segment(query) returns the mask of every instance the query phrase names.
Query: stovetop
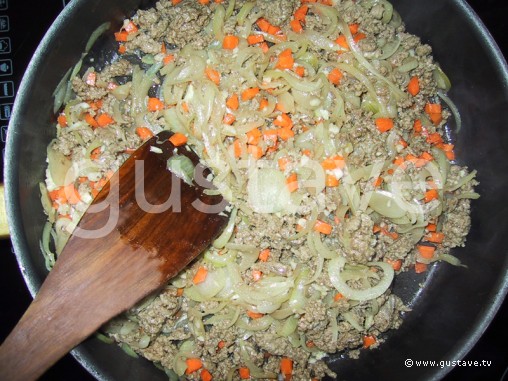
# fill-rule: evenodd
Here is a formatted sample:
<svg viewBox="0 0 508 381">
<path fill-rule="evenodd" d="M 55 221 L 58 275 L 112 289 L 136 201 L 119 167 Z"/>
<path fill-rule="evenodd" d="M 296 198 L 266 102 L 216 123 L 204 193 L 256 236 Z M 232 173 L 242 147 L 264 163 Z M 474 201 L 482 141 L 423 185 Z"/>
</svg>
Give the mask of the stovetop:
<svg viewBox="0 0 508 381">
<path fill-rule="evenodd" d="M 40 40 L 51 23 L 70 0 L 0 0 L 0 142 L 3 156 L 7 127 L 16 92 L 25 69 Z M 508 381 L 508 358 L 506 354 L 506 342 L 508 338 L 508 301 L 506 301 L 481 339 L 464 360 L 473 361 L 492 361 L 489 368 L 457 367 L 450 372 L 445 381 L 461 380 L 468 381 L 485 380 Z M 0 241 L 0 290 L 4 290 L 3 295 L 3 305 L 10 307 L 0 309 L 0 343 L 5 338 L 30 303 L 31 297 L 22 278 L 9 241 Z M 504 0 L 468 0 L 470 4 L 485 23 L 506 57 L 508 57 L 508 36 L 505 17 L 508 12 L 508 2 Z M 47 372 L 40 381 L 91 381 L 95 380 L 71 355 L 67 355 Z M 0 173 L 3 173 L 3 159 L 0 163 Z"/>
</svg>

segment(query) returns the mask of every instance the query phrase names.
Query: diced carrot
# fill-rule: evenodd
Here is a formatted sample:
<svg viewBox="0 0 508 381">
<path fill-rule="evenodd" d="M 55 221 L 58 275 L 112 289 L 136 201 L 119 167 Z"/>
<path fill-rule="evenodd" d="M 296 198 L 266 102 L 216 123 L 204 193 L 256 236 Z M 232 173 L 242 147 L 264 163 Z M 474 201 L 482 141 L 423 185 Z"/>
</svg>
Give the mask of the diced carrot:
<svg viewBox="0 0 508 381">
<path fill-rule="evenodd" d="M 401 259 L 393 260 L 389 259 L 385 259 L 385 262 L 391 265 L 395 272 L 400 270 L 402 265 L 402 261 Z"/>
<path fill-rule="evenodd" d="M 68 203 L 72 205 L 74 205 L 78 203 L 81 199 L 80 195 L 78 191 L 75 187 L 73 183 L 66 185 L 64 188 L 65 197 Z"/>
<path fill-rule="evenodd" d="M 153 137 L 153 133 L 149 128 L 145 127 L 140 127 L 136 128 L 136 133 L 142 140 L 146 140 L 152 137 Z"/>
<path fill-rule="evenodd" d="M 293 172 L 286 178 L 286 185 L 289 190 L 291 193 L 297 190 L 298 188 L 298 181 L 297 174 Z"/>
<path fill-rule="evenodd" d="M 174 146 L 178 147 L 186 144 L 188 139 L 187 140 L 187 136 L 182 133 L 176 132 L 168 139 Z"/>
<path fill-rule="evenodd" d="M 306 15 L 308 11 L 308 6 L 306 5 L 302 5 L 295 11 L 294 16 L 294 20 L 301 21 L 299 22 L 305 23 Z"/>
<path fill-rule="evenodd" d="M 390 118 L 376 118 L 375 121 L 376 126 L 378 130 L 382 133 L 388 131 L 394 127 L 394 123 L 392 119 Z"/>
<path fill-rule="evenodd" d="M 202 5 L 208 5 L 210 2 L 210 0 L 198 0 L 198 2 Z"/>
<path fill-rule="evenodd" d="M 339 186 L 340 182 L 335 176 L 331 174 L 327 174 L 325 178 L 325 185 L 328 187 L 335 187 Z"/>
<path fill-rule="evenodd" d="M 292 30 L 297 33 L 301 33 L 303 32 L 303 28 L 300 21 L 295 19 L 290 21 L 290 25 Z"/>
<path fill-rule="evenodd" d="M 223 44 L 222 45 L 224 49 L 232 50 L 236 48 L 237 47 L 239 43 L 239 39 L 237 36 L 231 35 L 226 35 L 223 40 Z"/>
<path fill-rule="evenodd" d="M 166 55 L 167 51 L 166 45 L 163 41 L 161 44 L 160 54 L 161 53 L 163 54 Z"/>
<path fill-rule="evenodd" d="M 91 126 L 95 129 L 95 128 L 99 127 L 99 126 L 97 122 L 91 115 L 92 114 L 87 113 L 86 115 L 85 113 L 85 121 Z"/>
<path fill-rule="evenodd" d="M 343 77 L 343 75 L 341 71 L 337 68 L 333 68 L 328 75 L 328 79 L 332 84 L 337 85 L 338 85 Z"/>
<path fill-rule="evenodd" d="M 175 56 L 173 54 L 169 54 L 165 56 L 164 56 L 163 60 L 163 64 L 166 65 L 174 61 L 175 60 Z"/>
<path fill-rule="evenodd" d="M 159 99 L 154 97 L 150 97 L 149 96 L 147 105 L 148 111 L 153 112 L 163 110 L 165 107 L 164 103 Z"/>
<path fill-rule="evenodd" d="M 438 199 L 439 195 L 437 190 L 435 189 L 429 189 L 431 190 L 426 191 L 424 197 L 425 204 L 433 200 Z"/>
<path fill-rule="evenodd" d="M 439 133 L 435 132 L 437 133 L 432 133 L 428 135 L 426 141 L 431 144 L 435 145 L 439 145 L 443 144 L 443 140 L 442 136 Z"/>
<path fill-rule="evenodd" d="M 433 223 L 430 223 L 426 226 L 426 230 L 429 232 L 436 232 L 437 229 L 437 225 Z"/>
<path fill-rule="evenodd" d="M 422 257 L 426 259 L 432 259 L 434 255 L 435 251 L 435 247 L 431 246 L 421 245 L 417 245 L 417 249 L 419 253 L 421 256 Z"/>
<path fill-rule="evenodd" d="M 264 42 L 259 45 L 260 49 L 261 47 L 262 52 L 266 54 L 269 50 L 269 47 L 267 43 L 265 42 Z"/>
<path fill-rule="evenodd" d="M 349 24 L 348 26 L 351 34 L 354 35 L 357 33 L 358 33 L 359 29 L 359 24 L 357 23 L 352 23 L 354 24 Z"/>
<path fill-rule="evenodd" d="M 115 122 L 113 118 L 113 117 L 106 113 L 102 113 L 97 117 L 96 118 L 97 123 L 99 127 L 105 127 Z"/>
<path fill-rule="evenodd" d="M 427 162 L 435 160 L 434 159 L 434 157 L 428 152 L 424 152 L 420 155 L 420 159 L 427 161 Z"/>
<path fill-rule="evenodd" d="M 285 156 L 278 159 L 278 164 L 279 168 L 283 171 L 286 169 L 288 164 L 291 163 L 291 158 L 287 156 Z"/>
<path fill-rule="evenodd" d="M 267 262 L 269 258 L 271 253 L 270 249 L 266 248 L 266 249 L 261 250 L 258 256 L 258 259 L 263 262 Z"/>
<path fill-rule="evenodd" d="M 114 33 L 115 39 L 118 42 L 126 42 L 128 39 L 128 33 L 125 31 L 122 31 Z"/>
<path fill-rule="evenodd" d="M 176 294 L 178 297 L 182 296 L 184 292 L 184 288 L 178 288 Z"/>
<path fill-rule="evenodd" d="M 237 94 L 235 93 L 228 98 L 226 102 L 226 106 L 232 110 L 237 110 L 239 106 L 239 99 Z"/>
<path fill-rule="evenodd" d="M 97 147 L 91 151 L 90 156 L 91 160 L 96 160 L 100 157 L 101 151 L 101 147 Z"/>
<path fill-rule="evenodd" d="M 118 48 L 118 53 L 120 54 L 124 54 L 126 51 L 127 50 L 125 45 L 121 44 L 120 44 Z"/>
<path fill-rule="evenodd" d="M 280 138 L 284 141 L 286 141 L 294 137 L 295 135 L 295 134 L 290 128 L 286 128 L 285 127 L 277 129 L 277 133 Z"/>
<path fill-rule="evenodd" d="M 412 96 L 416 96 L 420 91 L 419 78 L 416 76 L 412 76 L 408 84 L 408 91 Z"/>
<path fill-rule="evenodd" d="M 425 236 L 425 239 L 430 242 L 440 244 L 442 243 L 445 237 L 444 233 L 440 232 L 430 232 L 429 234 Z"/>
<path fill-rule="evenodd" d="M 203 364 L 201 360 L 198 358 L 188 358 L 184 361 L 186 361 L 187 369 L 186 367 L 185 374 L 190 374 L 202 368 Z"/>
<path fill-rule="evenodd" d="M 239 375 L 241 379 L 250 379 L 250 371 L 248 367 L 241 367 L 237 370 L 239 370 Z"/>
<path fill-rule="evenodd" d="M 336 302 L 344 298 L 344 295 L 339 292 L 335 294 L 334 297 L 334 301 L 336 301 Z"/>
<path fill-rule="evenodd" d="M 57 119 L 57 122 L 61 128 L 66 127 L 68 126 L 67 121 L 67 119 L 64 113 L 60 113 Z"/>
<path fill-rule="evenodd" d="M 313 342 L 315 341 L 310 340 L 305 343 L 306 347 L 311 348 L 313 348 L 317 345 Z M 314 379 L 318 381 L 320 380 L 316 379 Z"/>
<path fill-rule="evenodd" d="M 285 50 L 281 52 L 278 56 L 277 65 L 276 63 L 276 68 L 283 70 L 286 69 L 291 69 L 294 65 L 294 60 L 291 49 L 285 49 Z"/>
<path fill-rule="evenodd" d="M 247 139 L 247 143 L 253 145 L 257 145 L 262 135 L 260 130 L 258 128 L 254 128 L 246 133 Z"/>
<path fill-rule="evenodd" d="M 260 34 L 252 34 L 247 37 L 247 41 L 249 45 L 252 45 L 263 42 L 264 40 L 264 36 Z"/>
<path fill-rule="evenodd" d="M 383 181 L 383 178 L 379 176 L 380 177 L 378 177 L 374 180 L 373 185 L 376 189 L 377 188 L 381 186 Z"/>
<path fill-rule="evenodd" d="M 347 50 L 349 50 L 349 46 L 346 39 L 345 35 L 339 35 L 337 39 L 335 41 L 338 45 Z"/>
<path fill-rule="evenodd" d="M 196 273 L 193 278 L 193 283 L 196 285 L 201 283 L 204 282 L 207 276 L 208 272 L 207 268 L 203 266 L 199 267 Z"/>
<path fill-rule="evenodd" d="M 271 24 L 268 28 L 267 33 L 272 34 L 270 35 L 275 35 L 281 33 L 281 29 L 279 27 L 272 25 Z"/>
<path fill-rule="evenodd" d="M 299 77 L 303 77 L 305 74 L 305 68 L 302 66 L 295 66 L 293 70 Z"/>
<path fill-rule="evenodd" d="M 431 120 L 435 125 L 439 124 L 442 120 L 442 105 L 438 104 L 427 103 L 424 108 L 426 113 L 427 113 Z"/>
<path fill-rule="evenodd" d="M 329 224 L 321 220 L 317 220 L 315 223 L 314 228 L 314 230 L 326 235 L 327 235 L 331 234 L 332 230 L 332 226 Z"/>
<path fill-rule="evenodd" d="M 262 272 L 258 270 L 252 270 L 251 275 L 254 281 L 256 281 L 260 280 L 262 276 Z"/>
<path fill-rule="evenodd" d="M 88 102 L 89 105 L 92 110 L 96 111 L 101 108 L 102 108 L 103 104 L 103 100 L 101 99 L 98 100 L 93 102 L 92 101 Z"/>
<path fill-rule="evenodd" d="M 284 113 L 281 113 L 283 114 L 277 116 L 274 121 L 273 124 L 279 127 L 287 128 L 290 129 L 293 127 L 293 123 L 291 118 L 290 118 L 288 114 Z"/>
<path fill-rule="evenodd" d="M 226 343 L 222 340 L 221 339 L 218 343 L 217 347 L 219 348 L 217 349 L 221 349 L 225 347 Z"/>
<path fill-rule="evenodd" d="M 360 33 L 356 33 L 353 37 L 353 40 L 357 43 L 362 40 L 366 38 L 366 34 L 359 32 Z"/>
<path fill-rule="evenodd" d="M 124 29 L 128 34 L 132 34 L 137 32 L 138 31 L 138 27 L 131 21 L 130 21 L 125 25 Z"/>
<path fill-rule="evenodd" d="M 219 86 L 221 78 L 221 74 L 216 70 L 213 69 L 209 67 L 208 66 L 205 70 L 205 73 L 208 79 L 209 79 L 214 83 Z"/>
<path fill-rule="evenodd" d="M 270 24 L 267 20 L 263 18 L 259 18 L 256 22 L 256 23 L 260 30 L 264 32 L 268 32 L 268 31 Z"/>
<path fill-rule="evenodd" d="M 398 142 L 397 144 L 403 147 L 403 148 L 407 148 L 408 144 L 405 140 L 401 138 Z"/>
<path fill-rule="evenodd" d="M 423 130 L 423 128 L 421 120 L 418 119 L 414 121 L 413 127 L 413 131 L 417 134 L 421 133 Z"/>
<path fill-rule="evenodd" d="M 251 319 L 258 319 L 264 316 L 264 314 L 262 313 L 251 311 L 249 310 L 248 309 L 247 314 Z"/>
<path fill-rule="evenodd" d="M 445 151 L 445 155 L 448 159 L 448 160 L 452 161 L 455 160 L 455 153 L 452 151 Z"/>
<path fill-rule="evenodd" d="M 251 155 L 256 159 L 257 159 L 261 158 L 264 154 L 263 150 L 260 146 L 254 145 L 248 145 L 247 150 L 247 152 Z"/>
<path fill-rule="evenodd" d="M 236 118 L 233 114 L 229 113 L 224 114 L 223 123 L 229 125 L 233 124 L 236 119 Z"/>
<path fill-rule="evenodd" d="M 243 148 L 241 143 L 239 139 L 236 139 L 233 143 L 233 152 L 235 157 L 237 158 L 241 157 L 243 152 Z"/>
<path fill-rule="evenodd" d="M 252 87 L 246 89 L 242 92 L 241 97 L 243 101 L 247 101 L 252 99 L 259 93 L 260 89 L 257 87 Z"/>
<path fill-rule="evenodd" d="M 280 370 L 283 375 L 287 377 L 292 375 L 293 369 L 293 360 L 289 359 L 291 358 L 283 357 L 280 362 Z"/>
<path fill-rule="evenodd" d="M 181 2 L 183 0 L 171 0 L 173 6 Z"/>
<path fill-rule="evenodd" d="M 321 162 L 321 166 L 326 170 L 343 169 L 345 166 L 345 161 L 343 157 L 339 155 L 334 155 L 336 156 L 326 158 Z"/>
<path fill-rule="evenodd" d="M 377 340 L 376 340 L 375 336 L 371 335 L 365 335 L 363 338 L 363 348 L 368 348 L 376 343 Z"/>
<path fill-rule="evenodd" d="M 279 134 L 278 130 L 274 129 L 272 130 L 265 130 L 262 132 L 263 140 L 268 143 L 272 145 L 270 146 L 275 146 L 277 143 L 277 139 L 279 135 Z"/>
<path fill-rule="evenodd" d="M 211 381 L 213 378 L 211 374 L 207 369 L 203 369 L 200 374 L 200 377 L 202 381 Z"/>
<path fill-rule="evenodd" d="M 265 98 L 264 98 L 260 100 L 259 107 L 259 111 L 261 111 L 268 106 L 268 102 L 269 103 L 267 99 Z"/>
<path fill-rule="evenodd" d="M 419 262 L 416 262 L 415 265 L 415 272 L 418 273 L 422 273 L 426 271 L 427 271 L 427 264 Z"/>
</svg>

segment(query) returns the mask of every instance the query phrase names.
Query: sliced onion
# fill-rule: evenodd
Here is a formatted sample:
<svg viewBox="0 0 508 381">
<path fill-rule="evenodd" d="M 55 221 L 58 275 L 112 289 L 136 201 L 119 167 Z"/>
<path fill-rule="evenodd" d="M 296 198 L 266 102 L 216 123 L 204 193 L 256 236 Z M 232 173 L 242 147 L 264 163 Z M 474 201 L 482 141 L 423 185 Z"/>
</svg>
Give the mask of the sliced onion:
<svg viewBox="0 0 508 381">
<path fill-rule="evenodd" d="M 225 272 L 223 268 L 221 268 L 208 272 L 206 277 L 204 281 L 198 284 L 193 285 L 189 288 L 185 288 L 184 295 L 193 300 L 200 302 L 204 301 L 209 300 L 220 292 L 225 286 L 226 280 Z"/>
<path fill-rule="evenodd" d="M 378 284 L 372 287 L 360 290 L 352 288 L 346 284 L 341 275 L 343 269 L 346 262 L 345 258 L 340 257 L 329 260 L 328 269 L 330 281 L 337 290 L 348 299 L 362 301 L 374 299 L 382 295 L 390 287 L 394 277 L 394 271 L 391 265 L 383 262 L 370 262 L 366 265 L 380 267 L 383 271 L 383 278 L 378 283 Z"/>
<path fill-rule="evenodd" d="M 261 168 L 254 171 L 250 177 L 247 187 L 249 205 L 256 213 L 274 213 L 283 211 L 289 209 L 291 204 L 291 194 L 286 184 L 286 180 L 283 173 L 277 169 L 269 168 Z"/>
<path fill-rule="evenodd" d="M 225 246 L 231 238 L 232 235 L 235 227 L 235 222 L 237 214 L 238 209 L 237 208 L 233 208 L 228 223 L 225 228 L 221 234 L 213 243 L 213 247 L 220 249 L 224 248 Z"/>
<path fill-rule="evenodd" d="M 378 213 L 388 218 L 400 218 L 406 215 L 407 211 L 400 205 L 398 204 L 397 199 L 392 193 L 382 190 L 377 190 L 373 192 L 372 191 L 368 206 Z"/>
</svg>

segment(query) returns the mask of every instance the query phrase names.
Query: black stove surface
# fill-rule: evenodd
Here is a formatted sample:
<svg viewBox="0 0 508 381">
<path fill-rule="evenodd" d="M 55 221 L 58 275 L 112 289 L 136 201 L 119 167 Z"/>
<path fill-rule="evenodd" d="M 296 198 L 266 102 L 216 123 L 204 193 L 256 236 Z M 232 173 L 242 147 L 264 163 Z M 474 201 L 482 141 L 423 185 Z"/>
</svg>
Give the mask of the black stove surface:
<svg viewBox="0 0 508 381">
<path fill-rule="evenodd" d="M 25 69 L 40 40 L 53 20 L 70 0 L 0 0 L 0 131 L 1 147 L 3 152 L 8 122 L 15 94 Z M 459 380 L 470 381 L 482 380 L 491 381 L 508 381 L 508 358 L 507 354 L 508 326 L 508 301 L 505 301 L 499 312 L 481 339 L 466 357 L 465 361 L 491 361 L 491 367 L 455 367 L 444 380 L 449 381 Z M 31 301 L 31 297 L 22 278 L 9 241 L 0 241 L 0 290 L 4 290 L 2 298 L 4 307 L 0 309 L 0 342 L 4 340 L 21 316 Z M 479 15 L 488 28 L 507 58 L 508 56 L 508 36 L 505 17 L 508 12 L 508 0 L 468 0 L 469 3 Z M 67 355 L 47 372 L 40 381 L 91 381 L 95 380 L 71 355 Z M 3 173 L 3 159 L 0 163 L 0 173 Z"/>
</svg>

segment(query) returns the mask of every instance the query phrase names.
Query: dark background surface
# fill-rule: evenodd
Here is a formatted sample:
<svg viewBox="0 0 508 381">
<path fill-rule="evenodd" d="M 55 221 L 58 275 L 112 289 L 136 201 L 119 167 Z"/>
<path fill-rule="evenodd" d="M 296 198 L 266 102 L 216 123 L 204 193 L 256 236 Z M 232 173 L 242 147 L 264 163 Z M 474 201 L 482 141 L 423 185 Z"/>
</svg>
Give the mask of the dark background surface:
<svg viewBox="0 0 508 381">
<path fill-rule="evenodd" d="M 10 53 L 0 54 L 0 59 L 12 59 L 12 75 L 0 77 L 0 80 L 12 80 L 16 89 L 34 50 L 51 22 L 62 9 L 67 0 L 6 0 L 0 0 L 0 23 L 3 15 L 9 18 L 9 31 L 0 31 L 0 40 L 10 38 Z M 508 326 L 508 302 L 505 303 L 481 339 L 464 360 L 477 361 L 485 360 L 493 362 L 489 368 L 457 367 L 450 372 L 444 381 L 463 380 L 468 381 L 485 380 L 508 381 L 508 358 L 507 354 Z M 0 285 L 3 301 L 0 311 L 0 342 L 4 339 L 28 306 L 31 298 L 17 266 L 9 241 L 0 241 Z M 505 17 L 508 12 L 508 0 L 468 0 L 469 4 L 473 7 L 488 28 L 504 54 L 508 57 L 508 30 Z M 76 362 L 72 356 L 68 355 L 59 362 L 42 377 L 41 381 L 91 381 L 96 380 Z M 5 97 L 0 99 L 0 108 L 5 104 L 9 105 L 14 100 Z M 5 136 L 6 122 L 0 122 L 2 138 Z M 3 160 L 1 166 L 3 172 Z"/>
</svg>

